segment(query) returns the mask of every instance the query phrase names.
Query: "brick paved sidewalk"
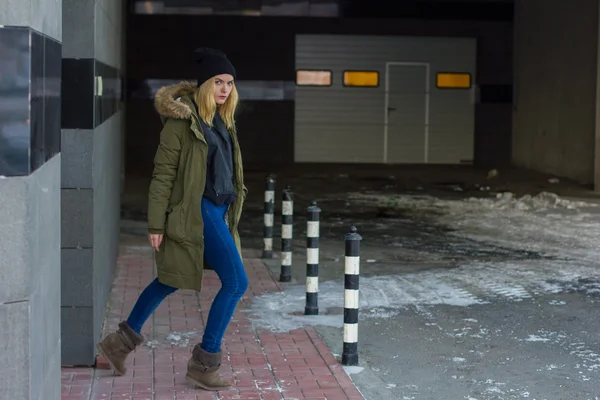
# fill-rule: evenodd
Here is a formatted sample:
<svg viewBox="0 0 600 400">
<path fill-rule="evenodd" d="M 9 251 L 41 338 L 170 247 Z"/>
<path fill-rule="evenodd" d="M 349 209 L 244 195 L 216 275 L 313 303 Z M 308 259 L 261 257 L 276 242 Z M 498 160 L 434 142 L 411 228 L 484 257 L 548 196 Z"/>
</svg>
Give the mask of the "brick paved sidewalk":
<svg viewBox="0 0 600 400">
<path fill-rule="evenodd" d="M 226 333 L 223 351 L 228 355 L 224 359 L 222 371 L 227 377 L 235 379 L 235 386 L 230 390 L 215 393 L 191 388 L 184 378 L 191 349 L 201 338 L 202 330 L 212 299 L 220 286 L 214 271 L 207 271 L 203 291 L 199 296 L 194 291 L 177 291 L 161 304 L 142 331 L 147 341 L 128 358 L 128 374 L 116 378 L 109 370 L 86 368 L 62 368 L 62 400 L 111 400 L 120 399 L 135 400 L 150 399 L 154 400 L 255 399 L 269 400 L 280 399 L 363 399 L 341 366 L 312 327 L 277 334 L 254 330 L 243 310 L 252 297 L 263 293 L 282 290 L 262 262 L 248 253 L 245 260 L 250 285 Z M 152 253 L 148 246 L 122 245 L 108 306 L 107 330 L 116 330 L 117 323 L 126 317 L 141 291 L 154 277 Z M 99 360 L 99 368 L 105 367 L 103 360 Z"/>
</svg>

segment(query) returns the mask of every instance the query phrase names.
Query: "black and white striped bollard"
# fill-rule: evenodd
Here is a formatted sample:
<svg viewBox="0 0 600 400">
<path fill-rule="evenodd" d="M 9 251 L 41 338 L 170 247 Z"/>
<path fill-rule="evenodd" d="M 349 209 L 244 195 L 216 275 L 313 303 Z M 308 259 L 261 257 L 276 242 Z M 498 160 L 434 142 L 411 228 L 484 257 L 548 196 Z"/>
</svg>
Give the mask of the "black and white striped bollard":
<svg viewBox="0 0 600 400">
<path fill-rule="evenodd" d="M 290 282 L 292 277 L 291 273 L 292 263 L 292 248 L 293 226 L 293 193 L 290 186 L 288 184 L 283 191 L 282 206 L 282 218 L 281 241 L 281 267 L 280 282 Z"/>
<path fill-rule="evenodd" d="M 266 183 L 264 199 L 264 228 L 263 239 L 264 245 L 262 254 L 262 258 L 267 259 L 273 258 L 273 230 L 274 224 L 275 202 L 275 179 L 270 173 L 266 179 Z"/>
<path fill-rule="evenodd" d="M 344 308 L 344 320 L 343 343 L 342 364 L 350 366 L 358 365 L 358 324 L 359 302 L 359 283 L 360 261 L 360 242 L 362 238 L 357 232 L 356 227 L 351 226 L 350 231 L 345 237 L 345 263 Z"/>
<path fill-rule="evenodd" d="M 319 270 L 319 218 L 321 210 L 317 205 L 316 201 L 313 200 L 308 208 L 307 231 L 307 251 L 306 255 L 307 259 L 306 272 L 306 298 L 305 315 L 318 315 L 319 311 L 318 308 Z"/>
</svg>

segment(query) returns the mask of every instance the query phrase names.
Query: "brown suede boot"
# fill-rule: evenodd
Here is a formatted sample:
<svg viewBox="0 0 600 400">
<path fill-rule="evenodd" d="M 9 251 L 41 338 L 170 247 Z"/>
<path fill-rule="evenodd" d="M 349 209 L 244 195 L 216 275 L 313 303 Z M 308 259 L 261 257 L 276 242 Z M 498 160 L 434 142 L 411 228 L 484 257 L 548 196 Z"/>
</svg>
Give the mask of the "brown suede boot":
<svg viewBox="0 0 600 400">
<path fill-rule="evenodd" d="M 125 364 L 128 355 L 139 345 L 143 343 L 144 339 L 142 335 L 138 334 L 128 325 L 126 321 L 123 321 L 118 324 L 119 328 L 116 332 L 110 334 L 103 340 L 97 344 L 98 353 L 107 360 L 116 375 L 124 375 L 127 371 Z"/>
<path fill-rule="evenodd" d="M 221 362 L 222 352 L 214 353 L 209 353 L 202 349 L 200 344 L 197 344 L 193 350 L 192 356 L 188 362 L 188 370 L 186 375 L 186 379 L 195 386 L 202 388 L 202 389 L 215 391 L 227 389 L 231 386 L 230 382 L 219 375 L 218 370 L 220 368 Z"/>
</svg>

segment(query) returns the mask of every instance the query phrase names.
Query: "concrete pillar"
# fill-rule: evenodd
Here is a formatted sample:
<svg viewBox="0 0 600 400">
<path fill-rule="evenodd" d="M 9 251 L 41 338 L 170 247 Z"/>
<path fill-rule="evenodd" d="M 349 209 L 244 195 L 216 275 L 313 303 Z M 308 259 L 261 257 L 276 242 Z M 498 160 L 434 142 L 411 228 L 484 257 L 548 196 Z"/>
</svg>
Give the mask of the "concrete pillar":
<svg viewBox="0 0 600 400">
<path fill-rule="evenodd" d="M 122 49 L 122 24 L 125 2 L 110 0 L 63 0 L 63 54 L 62 177 L 62 365 L 93 365 L 95 361 L 95 343 L 100 337 L 119 244 L 122 143 L 124 116 L 121 99 L 123 54 Z"/>
<path fill-rule="evenodd" d="M 599 11 L 598 0 L 580 0 L 575 7 L 561 0 L 515 0 L 513 138 L 513 160 L 515 164 L 562 177 L 570 178 L 584 184 L 592 184 L 595 178 L 596 140 L 597 109 L 596 105 L 598 68 L 598 20 Z"/>
<path fill-rule="evenodd" d="M 594 134 L 595 138 L 594 157 L 594 177 L 593 190 L 597 192 L 600 191 L 600 7 L 598 7 L 598 12 L 597 17 L 599 22 L 598 25 L 597 35 L 596 58 L 596 87 L 595 110 L 595 130 Z"/>
<path fill-rule="evenodd" d="M 61 399 L 60 306 L 60 183 L 61 161 L 60 153 L 61 61 L 61 0 L 2 0 L 0 4 L 0 355 L 0 399 L 57 400 Z"/>
</svg>

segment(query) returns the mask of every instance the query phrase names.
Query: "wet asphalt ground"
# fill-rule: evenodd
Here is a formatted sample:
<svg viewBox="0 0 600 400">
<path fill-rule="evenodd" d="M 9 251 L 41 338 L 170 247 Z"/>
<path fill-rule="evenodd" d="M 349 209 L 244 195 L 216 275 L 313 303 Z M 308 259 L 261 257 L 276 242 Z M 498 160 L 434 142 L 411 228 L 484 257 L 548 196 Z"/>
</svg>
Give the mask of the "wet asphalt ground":
<svg viewBox="0 0 600 400">
<path fill-rule="evenodd" d="M 450 181 L 439 184 L 397 185 L 394 179 L 359 179 L 341 176 L 317 179 L 295 178 L 295 197 L 293 279 L 283 295 L 272 295 L 256 301 L 252 312 L 258 325 L 285 330 L 305 324 L 313 324 L 339 358 L 342 351 L 344 248 L 343 236 L 353 224 L 363 236 L 361 244 L 361 303 L 359 333 L 360 366 L 346 368 L 366 399 L 437 400 L 489 400 L 534 399 L 541 400 L 600 399 L 600 322 L 598 308 L 600 297 L 600 278 L 594 274 L 570 281 L 556 278 L 555 271 L 569 268 L 571 261 L 561 256 L 560 251 L 549 253 L 504 246 L 493 241 L 460 236 L 460 230 L 439 222 L 440 215 L 434 211 L 352 201 L 347 192 L 386 194 L 426 195 L 457 201 L 469 197 L 490 198 L 498 188 Z M 302 317 L 304 307 L 306 207 L 313 198 L 321 208 L 320 281 L 320 316 Z M 245 246 L 260 249 L 263 241 L 255 234 L 262 231 L 262 204 L 259 199 L 246 207 L 244 222 L 241 226 Z M 276 278 L 280 272 L 280 259 L 276 250 L 274 259 L 265 261 Z M 280 220 L 278 203 L 275 230 L 275 248 L 279 248 Z M 533 195 L 541 189 L 532 188 Z"/>
</svg>

